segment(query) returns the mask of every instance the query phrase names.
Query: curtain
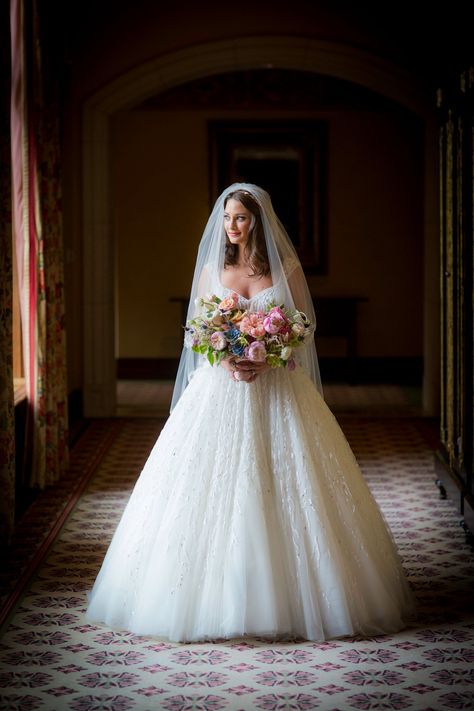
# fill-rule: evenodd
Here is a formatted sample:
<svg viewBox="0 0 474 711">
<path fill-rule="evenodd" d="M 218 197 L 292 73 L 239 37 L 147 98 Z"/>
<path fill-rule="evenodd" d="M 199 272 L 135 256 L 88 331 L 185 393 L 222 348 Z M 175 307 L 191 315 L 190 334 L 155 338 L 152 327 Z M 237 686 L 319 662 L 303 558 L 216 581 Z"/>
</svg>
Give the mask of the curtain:
<svg viewBox="0 0 474 711">
<path fill-rule="evenodd" d="M 10 44 L 8 14 L 8 6 L 3 3 L 0 7 L 0 65 L 6 69 L 0 73 L 0 219 L 0 492 L 0 543 L 7 543 L 13 530 L 14 516 L 15 462 L 14 437 L 14 404 L 12 358 L 12 248 L 10 127 Z"/>
<path fill-rule="evenodd" d="M 11 116 L 14 231 L 18 270 L 27 410 L 24 484 L 41 488 L 56 481 L 68 464 L 68 442 L 65 314 L 60 168 L 59 99 L 57 65 L 41 55 L 41 31 L 36 2 L 11 0 L 12 88 Z"/>
</svg>

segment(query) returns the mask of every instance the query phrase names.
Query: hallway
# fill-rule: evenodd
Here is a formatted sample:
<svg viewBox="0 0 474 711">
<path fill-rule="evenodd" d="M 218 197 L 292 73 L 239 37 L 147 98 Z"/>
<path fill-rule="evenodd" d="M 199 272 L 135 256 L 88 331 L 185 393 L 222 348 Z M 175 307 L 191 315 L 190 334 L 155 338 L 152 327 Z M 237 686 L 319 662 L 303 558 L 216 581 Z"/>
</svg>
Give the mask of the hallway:
<svg viewBox="0 0 474 711">
<path fill-rule="evenodd" d="M 72 473 L 61 491 L 44 492 L 25 525 L 23 547 L 36 541 L 39 566 L 5 625 L 0 656 L 1 709 L 111 709 L 341 709 L 466 709 L 474 706 L 474 620 L 471 604 L 474 575 L 474 555 L 467 545 L 452 501 L 440 499 L 434 482 L 433 429 L 429 420 L 414 416 L 369 417 L 360 413 L 337 416 L 392 530 L 420 605 L 417 625 L 398 634 L 366 639 L 355 638 L 319 643 L 294 640 L 274 643 L 258 638 L 183 645 L 138 636 L 84 623 L 83 616 L 88 592 L 133 485 L 164 421 L 157 418 L 122 418 L 92 421 L 73 451 Z M 66 523 L 60 532 L 53 530 L 62 513 Z M 42 536 L 48 550 L 39 551 Z M 49 539 L 44 527 L 49 515 Z"/>
<path fill-rule="evenodd" d="M 474 409 L 473 405 L 474 61 L 468 6 L 455 1 L 438 10 L 400 4 L 266 0 L 236 8 L 216 1 L 160 3 L 149 0 L 103 0 L 99 3 L 11 0 L 0 5 L 0 166 L 1 221 L 0 237 L 0 711 L 254 710 L 474 709 Z M 323 643 L 247 638 L 180 645 L 90 624 L 84 618 L 88 594 L 134 485 L 169 412 L 174 377 L 182 350 L 186 310 L 212 205 L 233 182 L 255 183 L 268 192 L 306 281 L 326 401 L 341 426 L 390 527 L 420 607 L 414 626 L 394 635 L 346 638 Z M 205 420 L 193 402 L 183 425 L 203 422 L 216 437 L 199 472 L 217 470 L 227 502 L 242 513 L 241 538 L 253 544 L 251 518 L 230 492 L 229 470 L 240 486 L 243 467 L 254 473 L 257 458 L 244 448 L 243 430 L 258 431 L 272 413 L 275 424 L 292 397 L 282 396 L 277 407 L 262 409 L 252 430 L 245 408 L 232 442 L 241 460 L 229 467 L 229 447 L 221 426 L 237 408 L 234 392 L 220 413 L 217 390 Z M 243 192 L 240 217 L 255 217 L 238 250 L 244 279 L 267 279 L 261 291 L 285 287 L 291 274 L 273 227 L 267 231 L 265 250 L 246 250 L 272 211 Z M 179 562 L 197 559 L 196 539 L 208 560 L 220 511 L 211 486 L 200 488 L 202 500 L 187 556 L 180 550 Z M 214 272 L 216 289 L 238 289 L 239 264 L 226 256 L 234 236 L 220 228 L 219 259 L 203 259 L 203 271 Z M 307 456 L 304 447 L 266 432 L 261 451 L 274 457 L 266 477 L 272 486 L 286 454 Z M 167 452 L 197 455 L 183 470 L 189 480 L 182 490 L 191 502 L 203 437 L 200 429 L 192 446 L 189 433 Z M 334 529 L 338 520 L 324 497 L 346 491 L 332 476 L 307 500 Z M 343 551 L 345 573 L 361 559 L 352 554 L 354 503 L 340 523 L 336 554 Z M 379 600 L 372 578 L 354 574 L 366 593 L 345 598 L 352 603 Z M 274 574 L 297 527 L 291 524 L 279 539 L 269 569 Z M 231 594 L 245 577 L 260 589 L 258 565 L 249 573 L 248 557 L 242 556 L 244 574 L 232 577 Z M 324 417 L 307 410 L 301 420 L 315 426 L 308 443 L 316 442 Z M 278 505 L 292 503 L 284 487 L 301 465 L 282 474 Z M 230 557 L 227 546 L 208 587 L 212 592 Z M 377 577 L 390 602 L 397 598 L 388 574 Z M 296 284 L 274 302 L 299 305 Z M 160 562 L 151 595 L 166 610 L 156 588 L 166 577 Z M 324 591 L 324 575 L 317 575 L 309 593 Z M 260 622 L 269 611 L 249 595 Z M 191 532 L 189 509 L 176 533 Z M 307 518 L 299 517 L 304 537 L 313 543 Z M 163 473 L 177 473 L 159 451 Z M 381 533 L 365 537 L 377 548 L 385 537 Z M 184 602 L 200 600 L 194 582 Z M 294 410 L 280 421 L 295 430 Z M 256 295 L 241 289 L 239 297 L 250 304 Z M 319 482 L 324 468 L 318 458 L 313 468 Z M 206 540 L 203 521 L 215 525 Z M 179 563 L 169 567 L 179 580 Z M 331 559 L 330 544 L 319 547 Z"/>
</svg>

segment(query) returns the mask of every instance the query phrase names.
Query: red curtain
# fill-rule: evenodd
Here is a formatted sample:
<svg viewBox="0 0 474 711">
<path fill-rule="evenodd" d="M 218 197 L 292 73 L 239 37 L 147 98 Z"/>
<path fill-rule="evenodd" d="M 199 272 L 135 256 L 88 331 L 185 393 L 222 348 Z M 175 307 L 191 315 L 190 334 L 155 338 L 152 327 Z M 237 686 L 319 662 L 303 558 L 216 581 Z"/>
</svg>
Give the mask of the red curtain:
<svg viewBox="0 0 474 711">
<path fill-rule="evenodd" d="M 68 440 L 65 325 L 59 127 L 58 77 L 51 71 L 45 71 L 43 62 L 41 29 L 36 4 L 22 0 L 11 0 L 12 87 L 11 102 L 12 162 L 15 243 L 18 268 L 26 394 L 28 411 L 26 433 L 25 480 L 29 485 L 41 488 L 56 481 L 68 463 Z"/>
<path fill-rule="evenodd" d="M 2 218 L 0 222 L 0 492 L 0 543 L 8 542 L 13 530 L 14 515 L 15 469 L 14 429 L 14 404 L 12 358 L 12 236 L 11 211 L 10 111 L 10 73 L 5 71 L 0 73 L 0 211 Z M 7 68 L 10 64 L 10 44 L 8 14 L 8 6 L 0 3 L 0 66 Z"/>
</svg>

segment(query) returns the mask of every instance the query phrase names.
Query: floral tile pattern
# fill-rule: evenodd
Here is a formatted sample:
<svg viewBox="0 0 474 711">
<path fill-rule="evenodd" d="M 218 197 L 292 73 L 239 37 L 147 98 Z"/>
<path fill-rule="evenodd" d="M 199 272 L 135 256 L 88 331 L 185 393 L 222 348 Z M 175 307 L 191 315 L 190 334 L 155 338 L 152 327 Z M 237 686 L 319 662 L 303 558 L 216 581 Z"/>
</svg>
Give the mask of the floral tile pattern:
<svg viewBox="0 0 474 711">
<path fill-rule="evenodd" d="M 440 500 L 436 486 L 432 449 L 423 424 L 416 419 L 357 419 L 350 417 L 341 423 L 397 542 L 403 561 L 419 602 L 419 617 L 416 626 L 396 634 L 369 638 L 356 637 L 319 643 L 297 640 L 273 642 L 257 637 L 181 645 L 86 623 L 83 616 L 87 595 L 135 480 L 159 432 L 160 420 L 124 420 L 94 475 L 19 603 L 0 641 L 0 709 L 31 710 L 124 711 L 131 709 L 185 711 L 323 709 L 329 711 L 350 711 L 354 709 L 407 709 L 418 711 L 474 708 L 474 609 L 472 599 L 474 575 L 474 555 L 466 544 L 459 516 L 449 500 Z"/>
<path fill-rule="evenodd" d="M 67 516 L 77 497 L 90 476 L 95 470 L 124 423 L 113 419 L 94 420 L 82 435 L 71 453 L 69 468 L 55 485 L 42 491 L 16 525 L 11 546 L 0 551 L 0 626 L 4 620 L 22 588 L 48 548 L 50 540 L 54 540 L 56 529 Z"/>
</svg>

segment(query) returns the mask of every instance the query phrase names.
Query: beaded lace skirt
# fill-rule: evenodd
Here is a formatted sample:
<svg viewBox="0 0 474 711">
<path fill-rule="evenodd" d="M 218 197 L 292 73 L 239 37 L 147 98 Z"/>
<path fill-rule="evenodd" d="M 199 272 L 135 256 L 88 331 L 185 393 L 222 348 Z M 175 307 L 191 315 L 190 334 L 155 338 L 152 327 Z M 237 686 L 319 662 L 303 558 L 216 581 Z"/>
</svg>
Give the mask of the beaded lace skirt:
<svg viewBox="0 0 474 711">
<path fill-rule="evenodd" d="M 222 368 L 208 366 L 198 369 L 167 422 L 144 467 L 110 545 L 90 597 L 87 619 L 118 628 L 181 642 L 255 635 L 277 638 L 294 637 L 316 640 L 359 634 L 369 636 L 396 631 L 406 626 L 415 611 L 414 599 L 388 526 L 367 486 L 343 432 L 313 384 L 299 367 L 293 373 L 281 368 L 265 372 L 253 383 L 233 382 Z"/>
</svg>

